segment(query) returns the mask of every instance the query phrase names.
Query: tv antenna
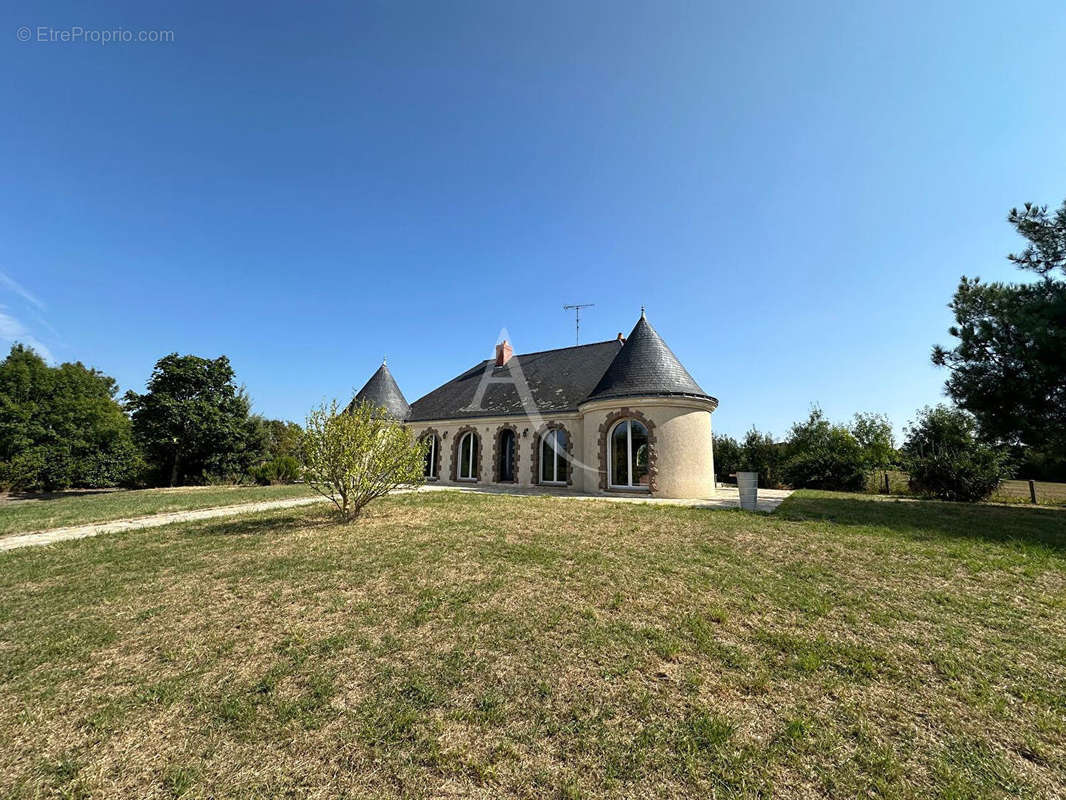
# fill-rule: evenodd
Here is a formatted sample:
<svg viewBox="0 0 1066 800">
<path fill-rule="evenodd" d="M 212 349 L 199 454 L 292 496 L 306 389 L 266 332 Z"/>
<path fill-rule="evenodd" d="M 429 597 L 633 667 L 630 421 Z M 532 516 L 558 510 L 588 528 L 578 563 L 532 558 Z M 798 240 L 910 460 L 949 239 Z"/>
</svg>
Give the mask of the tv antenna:
<svg viewBox="0 0 1066 800">
<path fill-rule="evenodd" d="M 581 309 L 595 306 L 595 304 L 569 304 L 563 306 L 564 311 L 574 310 L 575 314 L 575 345 L 579 345 L 580 325 L 580 317 Z"/>
</svg>

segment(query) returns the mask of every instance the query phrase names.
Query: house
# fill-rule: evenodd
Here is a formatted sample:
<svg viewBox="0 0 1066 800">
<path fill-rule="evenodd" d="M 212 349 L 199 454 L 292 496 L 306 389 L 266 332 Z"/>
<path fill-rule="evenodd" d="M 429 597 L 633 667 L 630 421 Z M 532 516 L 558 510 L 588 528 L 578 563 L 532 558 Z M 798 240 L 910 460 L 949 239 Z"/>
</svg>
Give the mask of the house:
<svg viewBox="0 0 1066 800">
<path fill-rule="evenodd" d="M 507 341 L 497 344 L 495 357 L 476 365 L 409 405 L 384 362 L 354 399 L 381 407 L 428 443 L 425 472 L 428 481 L 450 484 L 536 486 L 596 494 L 621 493 L 673 498 L 703 498 L 715 495 L 711 415 L 719 402 L 700 387 L 642 314 L 629 336 L 596 343 L 516 355 Z"/>
</svg>

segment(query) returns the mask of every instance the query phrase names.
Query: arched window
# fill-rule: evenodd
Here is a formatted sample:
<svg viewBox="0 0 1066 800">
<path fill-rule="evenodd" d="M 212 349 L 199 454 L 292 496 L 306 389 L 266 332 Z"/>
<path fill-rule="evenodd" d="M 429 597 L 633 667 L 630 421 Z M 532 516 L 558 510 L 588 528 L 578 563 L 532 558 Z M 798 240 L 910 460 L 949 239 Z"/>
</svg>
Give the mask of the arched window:
<svg viewBox="0 0 1066 800">
<path fill-rule="evenodd" d="M 510 428 L 503 428 L 499 434 L 497 450 L 497 473 L 499 482 L 516 482 L 516 477 L 516 442 L 515 431 Z"/>
<path fill-rule="evenodd" d="M 439 438 L 434 434 L 429 434 L 422 439 L 428 444 L 425 457 L 424 470 L 424 476 L 428 478 L 439 478 L 439 461 L 438 457 L 439 449 Z"/>
<path fill-rule="evenodd" d="M 469 430 L 460 440 L 458 448 L 458 469 L 457 476 L 459 480 L 477 480 L 479 472 L 478 467 L 478 459 L 479 451 L 477 434 Z"/>
<path fill-rule="evenodd" d="M 649 438 L 647 429 L 641 422 L 631 419 L 624 419 L 617 423 L 612 430 L 608 442 L 609 486 L 613 488 L 630 489 L 649 489 Z"/>
<path fill-rule="evenodd" d="M 567 437 L 566 431 L 562 429 L 553 429 L 545 432 L 541 438 L 540 469 L 539 482 L 545 484 L 565 484 L 567 480 L 567 472 L 568 464 L 566 459 Z"/>
</svg>

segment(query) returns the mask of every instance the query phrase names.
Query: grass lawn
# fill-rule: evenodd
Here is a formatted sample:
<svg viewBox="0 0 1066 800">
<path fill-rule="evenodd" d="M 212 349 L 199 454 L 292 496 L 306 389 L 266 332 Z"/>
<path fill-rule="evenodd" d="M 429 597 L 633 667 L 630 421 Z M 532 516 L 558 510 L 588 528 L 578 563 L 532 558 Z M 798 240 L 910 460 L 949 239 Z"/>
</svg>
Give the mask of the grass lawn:
<svg viewBox="0 0 1066 800">
<path fill-rule="evenodd" d="M 229 505 L 239 503 L 283 499 L 311 495 L 314 491 L 303 485 L 282 486 L 213 486 L 109 492 L 51 499 L 9 501 L 0 504 L 0 536 L 65 526 L 144 516 L 152 514 Z"/>
<path fill-rule="evenodd" d="M 772 516 L 688 508 L 437 492 L 388 498 L 351 526 L 331 525 L 320 507 L 172 526 L 0 554 L 0 797 L 132 797 L 441 797 L 1052 797 L 1066 794 L 1066 513 L 1057 510 L 885 501 L 825 493 L 798 492 Z"/>
</svg>

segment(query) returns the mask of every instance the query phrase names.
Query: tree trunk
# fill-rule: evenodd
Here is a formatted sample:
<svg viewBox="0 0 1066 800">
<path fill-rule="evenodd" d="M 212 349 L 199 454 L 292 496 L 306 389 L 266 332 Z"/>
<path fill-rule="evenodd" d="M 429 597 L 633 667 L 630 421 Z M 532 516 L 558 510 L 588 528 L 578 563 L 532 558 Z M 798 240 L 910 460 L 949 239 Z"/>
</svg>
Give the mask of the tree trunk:
<svg viewBox="0 0 1066 800">
<path fill-rule="evenodd" d="M 169 486 L 173 487 L 176 486 L 179 474 L 179 452 L 177 448 L 175 449 Z"/>
</svg>

